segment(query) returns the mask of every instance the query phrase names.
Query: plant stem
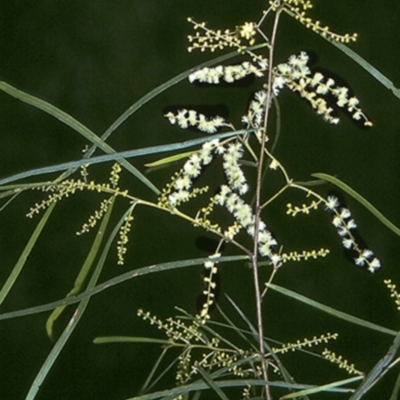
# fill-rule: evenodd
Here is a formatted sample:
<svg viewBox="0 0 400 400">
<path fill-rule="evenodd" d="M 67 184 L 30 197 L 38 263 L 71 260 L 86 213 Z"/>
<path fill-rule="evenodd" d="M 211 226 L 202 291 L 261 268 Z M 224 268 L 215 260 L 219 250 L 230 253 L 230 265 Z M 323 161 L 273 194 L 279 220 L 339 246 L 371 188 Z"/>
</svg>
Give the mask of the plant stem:
<svg viewBox="0 0 400 400">
<path fill-rule="evenodd" d="M 257 255 L 258 251 L 258 240 L 260 216 L 262 210 L 261 201 L 261 192 L 262 174 L 264 161 L 265 143 L 272 92 L 272 70 L 274 51 L 274 47 L 279 19 L 281 10 L 277 9 L 275 16 L 274 21 L 269 50 L 269 57 L 268 86 L 266 99 L 264 123 L 264 127 L 261 140 L 259 162 L 257 170 L 257 184 L 256 191 L 255 214 L 255 229 L 253 255 L 252 259 L 256 306 L 258 335 L 260 356 L 262 361 L 262 371 L 265 382 L 266 398 L 268 400 L 272 400 L 272 397 L 268 383 L 268 379 L 267 366 L 265 362 L 264 335 L 262 312 L 262 297 L 260 289 L 260 284 L 259 280 Z"/>
</svg>

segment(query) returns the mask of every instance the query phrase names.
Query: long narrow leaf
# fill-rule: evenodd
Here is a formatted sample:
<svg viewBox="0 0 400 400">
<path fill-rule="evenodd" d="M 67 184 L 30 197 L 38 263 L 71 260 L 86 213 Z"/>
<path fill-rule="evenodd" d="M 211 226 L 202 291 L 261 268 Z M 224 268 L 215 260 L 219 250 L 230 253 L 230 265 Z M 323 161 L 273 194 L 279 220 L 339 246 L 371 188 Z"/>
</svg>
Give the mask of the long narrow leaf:
<svg viewBox="0 0 400 400">
<path fill-rule="evenodd" d="M 395 386 L 394 386 L 392 394 L 389 400 L 398 400 L 400 395 L 400 371 L 399 373 L 396 380 Z"/>
<path fill-rule="evenodd" d="M 72 297 L 77 295 L 81 291 L 87 277 L 100 249 L 101 244 L 103 240 L 104 236 L 102 232 L 97 234 L 85 261 L 82 266 L 80 271 L 76 279 L 73 287 L 66 297 Z M 55 308 L 47 320 L 46 325 L 46 331 L 49 337 L 53 339 L 53 330 L 54 324 L 61 314 L 62 314 L 66 307 L 65 305 Z M 111 208 L 115 200 L 115 198 L 113 198 L 109 206 Z"/>
<path fill-rule="evenodd" d="M 96 146 L 103 150 L 106 153 L 116 153 L 116 151 L 99 137 L 91 130 L 68 114 L 47 102 L 17 89 L 3 81 L 0 81 L 0 90 L 1 90 L 19 100 L 35 107 L 51 115 L 76 131 Z M 123 166 L 137 178 L 157 194 L 159 194 L 159 190 L 153 185 L 151 181 L 126 160 L 120 158 L 119 162 Z"/>
<path fill-rule="evenodd" d="M 87 298 L 102 292 L 107 289 L 131 279 L 146 275 L 151 273 L 155 273 L 188 267 L 192 267 L 204 264 L 210 258 L 198 258 L 196 259 L 192 259 L 151 265 L 133 270 L 106 281 L 72 298 L 66 298 L 43 305 L 6 313 L 0 315 L 0 320 L 4 320 L 19 317 L 35 314 L 55 309 L 56 307 L 60 306 L 73 304 L 79 302 L 83 299 Z M 227 256 L 214 259 L 219 263 L 249 260 L 248 256 L 243 255 L 239 256 Z"/>
<path fill-rule="evenodd" d="M 111 336 L 107 337 L 98 337 L 93 340 L 93 343 L 98 344 L 121 343 L 147 343 L 156 344 L 171 345 L 171 342 L 168 340 L 143 337 L 137 337 L 117 336 Z"/>
<path fill-rule="evenodd" d="M 195 151 L 186 152 L 177 154 L 157 160 L 156 161 L 145 164 L 146 167 L 151 168 L 157 167 L 172 163 L 180 160 L 184 158 L 187 158 L 194 154 L 197 151 L 193 150 Z"/>
<path fill-rule="evenodd" d="M 359 318 L 354 316 L 335 309 L 315 301 L 307 297 L 295 292 L 277 285 L 270 283 L 269 282 L 268 287 L 277 292 L 289 297 L 293 298 L 310 306 L 318 309 L 324 312 L 339 318 L 357 325 L 386 334 L 394 336 L 398 334 L 396 331 L 381 326 Z"/>
<path fill-rule="evenodd" d="M 233 322 L 223 311 L 217 304 L 218 311 L 226 322 L 227 322 L 227 325 L 218 323 L 215 323 L 221 326 L 227 326 L 235 332 L 235 335 L 239 336 L 247 345 L 250 349 L 252 347 L 254 351 L 257 351 L 257 346 L 251 341 L 249 339 L 242 331 L 239 327 L 236 326 Z M 215 332 L 217 331 L 212 331 Z M 233 347 L 234 348 L 237 346 Z"/>
<path fill-rule="evenodd" d="M 196 369 L 198 370 L 202 378 L 209 387 L 223 400 L 229 400 L 227 396 L 225 394 L 221 389 L 221 388 L 217 386 L 210 375 L 199 365 L 198 365 Z"/>
<path fill-rule="evenodd" d="M 164 368 L 163 371 L 158 378 L 153 381 L 153 377 L 155 376 L 156 372 L 158 369 L 168 350 L 168 349 L 169 348 L 165 347 L 153 366 L 149 374 L 139 392 L 141 394 L 151 389 L 158 380 L 167 373 L 174 364 L 170 364 L 169 368 Z"/>
<path fill-rule="evenodd" d="M 349 400 L 357 400 L 361 399 L 364 395 L 385 370 L 391 362 L 397 353 L 400 346 L 400 331 L 394 340 L 387 353 L 381 360 L 379 360 L 372 370 L 368 374 L 364 379 L 362 383 L 350 398 Z"/>
<path fill-rule="evenodd" d="M 349 378 L 342 380 L 323 385 L 313 388 L 299 391 L 285 395 L 280 398 L 280 400 L 284 400 L 288 399 L 297 398 L 301 396 L 318 393 L 323 392 L 327 392 L 331 391 L 331 389 L 351 383 L 352 383 L 360 380 L 364 378 L 361 376 L 357 376 L 355 377 Z M 348 393 L 349 392 L 353 392 L 355 390 L 353 389 L 346 389 Z"/>
<path fill-rule="evenodd" d="M 1 80 L 0 83 L 0 89 L 9 95 L 23 102 L 41 110 L 52 116 L 68 126 L 99 147 L 102 148 L 105 144 L 96 134 L 84 125 L 68 114 L 49 103 L 43 100 L 22 91 Z"/>
<path fill-rule="evenodd" d="M 54 208 L 56 203 L 52 203 L 48 208 L 37 225 L 29 240 L 21 254 L 18 260 L 11 273 L 4 284 L 0 292 L 0 305 L 1 305 L 16 281 L 24 266 L 29 256 L 49 218 Z"/>
<path fill-rule="evenodd" d="M 396 226 L 389 220 L 378 210 L 367 200 L 357 192 L 349 186 L 337 178 L 325 173 L 313 173 L 312 176 L 332 183 L 338 187 L 358 201 L 379 220 L 397 235 L 400 236 L 400 228 Z"/>
<path fill-rule="evenodd" d="M 160 85 L 142 97 L 126 110 L 121 116 L 117 118 L 100 138 L 101 141 L 105 142 L 116 129 L 133 114 L 139 109 L 166 90 L 172 87 L 185 79 L 193 72 L 199 69 L 217 64 L 238 56 L 238 52 L 236 50 L 225 55 L 220 56 L 207 61 L 188 70 L 172 78 L 166 82 Z M 85 154 L 82 161 L 90 158 L 96 149 L 97 146 L 95 142 L 94 144 Z M 252 51 L 257 50 L 266 46 L 266 44 L 262 43 L 248 48 L 248 51 Z M 60 177 L 64 179 L 72 173 L 77 167 L 72 167 Z M 83 161 L 81 165 L 86 164 Z"/>
<path fill-rule="evenodd" d="M 400 99 L 400 89 L 395 87 L 392 81 L 391 81 L 383 74 L 363 58 L 357 53 L 347 46 L 345 44 L 331 40 L 326 37 L 324 38 L 330 42 L 330 43 L 339 49 L 368 72 L 372 76 L 393 93 L 396 97 Z"/>
<path fill-rule="evenodd" d="M 70 321 L 60 337 L 55 344 L 52 349 L 34 380 L 27 395 L 26 400 L 33 400 L 36 396 L 41 386 L 48 374 L 51 368 L 67 342 L 82 316 L 90 300 L 90 297 L 83 299 L 76 309 Z M 93 288 L 96 284 L 104 264 L 105 260 L 110 248 L 112 242 L 119 229 L 120 228 L 116 227 L 110 237 L 103 251 L 96 268 L 88 284 L 88 289 Z M 105 232 L 109 222 L 114 203 L 113 201 L 104 215 L 96 236 L 100 236 L 104 237 Z M 89 252 L 98 252 L 98 248 L 92 248 Z M 124 222 L 122 218 L 119 227 Z"/>
<path fill-rule="evenodd" d="M 133 397 L 125 400 L 153 400 L 169 396 L 178 396 L 197 391 L 203 391 L 209 389 L 208 385 L 202 382 L 197 382 L 192 384 L 176 387 L 172 389 L 156 392 L 149 394 Z M 215 381 L 215 384 L 220 388 L 244 387 L 251 386 L 265 386 L 265 382 L 263 380 L 249 379 L 236 379 L 238 380 Z M 315 385 L 299 384 L 290 384 L 285 382 L 275 381 L 266 382 L 270 387 L 276 387 L 291 390 L 299 390 L 310 389 L 316 387 Z M 332 388 L 330 391 L 334 393 L 346 393 L 350 390 L 342 388 Z"/>
<path fill-rule="evenodd" d="M 191 147 L 196 146 L 212 139 L 220 138 L 226 138 L 239 135 L 243 135 L 254 130 L 241 130 L 230 132 L 206 136 L 188 141 L 163 145 L 154 146 L 138 149 L 109 154 L 95 157 L 85 160 L 78 160 L 30 170 L 7 177 L 0 180 L 0 185 L 2 185 L 18 180 L 34 176 L 46 174 L 70 169 L 77 168 L 83 165 L 92 165 L 112 161 L 120 161 L 125 159 L 123 158 L 132 158 L 145 155 L 156 154 L 163 152 L 179 150 Z"/>
</svg>

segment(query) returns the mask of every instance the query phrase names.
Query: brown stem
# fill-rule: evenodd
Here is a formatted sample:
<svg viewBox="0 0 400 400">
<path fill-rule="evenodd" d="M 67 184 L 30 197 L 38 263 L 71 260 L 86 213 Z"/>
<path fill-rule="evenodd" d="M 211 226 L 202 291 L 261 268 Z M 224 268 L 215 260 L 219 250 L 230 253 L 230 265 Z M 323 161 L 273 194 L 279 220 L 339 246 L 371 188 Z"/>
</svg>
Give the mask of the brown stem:
<svg viewBox="0 0 400 400">
<path fill-rule="evenodd" d="M 265 360 L 264 337 L 264 333 L 262 313 L 262 295 L 260 289 L 260 285 L 258 273 L 258 264 L 257 260 L 258 244 L 258 232 L 261 210 L 261 191 L 262 173 L 264 161 L 265 145 L 265 140 L 267 129 L 269 114 L 269 108 L 271 103 L 272 89 L 272 70 L 274 51 L 274 47 L 279 19 L 281 9 L 277 9 L 275 16 L 270 45 L 269 50 L 269 60 L 268 85 L 265 109 L 264 126 L 261 143 L 259 162 L 257 172 L 256 202 L 255 203 L 255 226 L 254 245 L 252 259 L 253 275 L 255 290 L 256 303 L 257 323 L 260 355 L 262 362 L 262 371 L 265 382 L 268 382 L 267 366 Z M 266 400 L 272 400 L 272 397 L 268 383 L 265 384 Z"/>
</svg>

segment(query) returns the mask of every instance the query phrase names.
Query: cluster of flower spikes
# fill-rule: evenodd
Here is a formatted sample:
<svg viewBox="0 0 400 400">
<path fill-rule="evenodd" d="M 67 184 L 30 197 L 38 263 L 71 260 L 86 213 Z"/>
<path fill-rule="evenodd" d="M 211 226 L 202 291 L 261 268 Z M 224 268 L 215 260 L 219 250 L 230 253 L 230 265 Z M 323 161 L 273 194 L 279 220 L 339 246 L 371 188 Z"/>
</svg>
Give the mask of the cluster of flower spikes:
<svg viewBox="0 0 400 400">
<path fill-rule="evenodd" d="M 259 68 L 249 62 L 244 62 L 240 65 L 226 66 L 219 66 L 210 68 L 206 67 L 192 73 L 188 78 L 191 83 L 197 81 L 211 84 L 218 84 L 222 79 L 226 82 L 232 82 L 241 79 L 247 75 L 252 74 L 257 77 L 262 77 L 264 72 L 267 68 L 267 61 L 264 59 L 257 61 Z M 204 132 L 210 133 L 214 133 L 218 127 L 229 126 L 221 117 L 217 116 L 209 120 L 205 116 L 195 117 L 195 111 L 191 110 L 182 110 L 177 114 L 170 113 L 166 114 L 172 124 L 177 122 L 180 127 L 184 129 L 189 126 L 193 126 Z M 251 129 L 255 129 L 256 137 L 261 141 L 261 133 L 259 129 L 263 127 L 263 119 L 266 106 L 267 94 L 266 90 L 260 90 L 255 93 L 254 98 L 250 103 L 247 114 L 242 117 L 242 122 L 245 127 Z"/>
<path fill-rule="evenodd" d="M 190 35 L 188 38 L 190 43 L 196 42 L 188 50 L 200 49 L 202 51 L 209 50 L 213 51 L 218 48 L 221 49 L 227 46 L 232 47 L 237 47 L 239 54 L 245 50 L 253 62 L 246 61 L 236 65 L 209 67 L 202 68 L 190 74 L 188 78 L 190 82 L 198 82 L 210 84 L 218 84 L 222 81 L 229 83 L 239 80 L 249 75 L 253 75 L 256 77 L 263 77 L 265 72 L 268 68 L 268 60 L 264 57 L 249 50 L 240 41 L 241 37 L 245 39 L 252 45 L 254 41 L 254 37 L 257 33 L 257 25 L 253 22 L 245 22 L 243 25 L 237 26 L 234 32 L 226 30 L 223 33 L 219 30 L 216 31 L 208 29 L 204 23 L 197 23 L 189 18 L 189 22 L 193 24 L 195 30 L 201 29 L 204 33 L 204 37 L 197 33 L 195 37 Z M 267 93 L 264 89 L 255 94 L 255 98 L 250 104 L 247 115 L 243 116 L 242 123 L 248 128 L 254 128 L 257 138 L 261 141 L 261 132 L 256 128 L 261 128 L 263 124 L 263 114 L 265 110 Z M 169 120 L 174 123 L 171 119 Z"/>
<path fill-rule="evenodd" d="M 360 244 L 357 243 L 353 233 L 357 227 L 356 223 L 352 217 L 349 209 L 341 206 L 338 198 L 334 196 L 328 196 L 326 207 L 327 211 L 332 214 L 332 223 L 335 227 L 339 235 L 342 239 L 342 243 L 345 249 L 355 252 L 356 256 L 354 260 L 355 265 L 373 273 L 377 272 L 381 267 L 381 262 L 370 249 L 363 248 Z"/>
<path fill-rule="evenodd" d="M 233 31 L 226 29 L 223 31 L 219 29 L 218 30 L 208 29 L 205 22 L 198 23 L 189 17 L 188 22 L 192 23 L 194 28 L 197 32 L 193 35 L 188 35 L 188 40 L 190 44 L 188 51 L 190 52 L 197 49 L 203 52 L 207 50 L 213 52 L 216 50 L 221 50 L 225 48 L 236 48 L 239 53 L 243 53 L 247 48 L 248 45 L 253 45 L 255 41 L 255 36 L 257 32 L 257 25 L 253 22 L 246 22 L 242 25 L 236 27 Z M 244 44 L 242 38 L 246 42 Z"/>
<path fill-rule="evenodd" d="M 351 115 L 354 120 L 364 120 L 364 126 L 372 126 L 372 123 L 363 112 L 359 106 L 359 100 L 354 96 L 349 96 L 349 88 L 338 86 L 332 78 L 326 78 L 322 73 L 318 72 L 312 74 L 310 69 L 307 64 L 309 60 L 307 53 L 301 52 L 300 54 L 290 56 L 287 62 L 277 65 L 273 70 L 273 79 L 272 86 L 274 95 L 277 96 L 282 88 L 286 86 L 291 90 L 298 93 L 300 96 L 308 101 L 317 114 L 321 115 L 325 121 L 335 124 L 339 123 L 339 118 L 332 115 L 333 109 L 328 103 L 324 96 L 330 95 L 335 99 L 336 105 L 340 108 L 345 108 Z"/>
<path fill-rule="evenodd" d="M 255 37 L 258 31 L 257 23 L 251 22 L 246 22 L 242 25 L 237 26 L 233 32 L 228 29 L 223 31 L 219 30 L 208 29 L 205 22 L 198 23 L 189 17 L 188 21 L 193 24 L 195 30 L 197 31 L 195 35 L 189 35 L 188 40 L 191 44 L 188 48 L 189 53 L 196 49 L 202 51 L 208 50 L 212 52 L 216 50 L 221 50 L 227 47 L 234 47 L 240 55 L 245 52 L 250 56 L 252 62 L 245 61 L 241 64 L 228 66 L 206 67 L 189 75 L 189 82 L 197 81 L 212 84 L 218 84 L 221 80 L 230 83 L 243 78 L 248 75 L 251 74 L 261 77 L 268 66 L 268 60 L 261 55 L 255 53 L 248 49 L 248 45 L 253 45 L 255 41 Z M 243 43 L 243 39 L 248 43 Z"/>
<path fill-rule="evenodd" d="M 247 231 L 250 236 L 255 237 L 255 217 L 251 207 L 239 196 L 245 194 L 249 189 L 243 172 L 238 161 L 243 155 L 243 145 L 236 141 L 225 146 L 220 145 L 217 139 L 204 144 L 200 154 L 195 154 L 190 157 L 167 191 L 170 192 L 167 199 L 171 205 L 178 206 L 180 202 L 189 200 L 190 196 L 189 189 L 193 181 L 200 173 L 201 167 L 210 163 L 214 153 L 222 154 L 223 162 L 223 168 L 228 184 L 221 186 L 220 193 L 213 198 L 219 205 L 225 206 L 232 215 L 239 226 Z M 259 56 L 252 58 L 258 66 L 250 62 L 244 62 L 239 65 L 228 66 L 206 67 L 192 73 L 188 78 L 191 83 L 197 81 L 211 84 L 218 84 L 222 80 L 229 83 L 251 74 L 261 78 L 268 65 L 267 60 Z M 221 117 L 208 118 L 194 110 L 183 109 L 175 113 L 170 112 L 165 115 L 172 124 L 176 124 L 183 129 L 194 127 L 206 133 L 215 133 L 219 127 L 233 127 Z M 249 128 L 261 128 L 263 124 L 263 116 L 265 111 L 267 94 L 265 89 L 257 92 L 250 103 L 247 115 L 242 117 L 242 123 Z M 257 239 L 260 255 L 268 257 L 274 266 L 280 265 L 281 257 L 273 251 L 277 244 L 272 234 L 268 231 L 264 222 L 259 221 Z M 261 133 L 256 130 L 256 136 L 260 141 Z M 232 236 L 227 232 L 226 236 L 229 240 Z M 206 29 L 203 25 L 196 27 Z"/>
<path fill-rule="evenodd" d="M 245 229 L 250 236 L 254 237 L 256 224 L 254 215 L 251 206 L 244 201 L 240 196 L 248 192 L 249 188 L 244 174 L 240 166 L 240 160 L 243 155 L 243 145 L 237 141 L 231 142 L 224 146 L 219 143 L 218 139 L 213 139 L 203 144 L 202 149 L 189 157 L 182 168 L 175 176 L 171 184 L 164 190 L 160 203 L 165 202 L 174 207 L 178 207 L 182 202 L 186 202 L 191 198 L 193 193 L 197 193 L 195 189 L 192 189 L 194 179 L 200 175 L 203 167 L 211 162 L 215 154 L 222 155 L 223 162 L 222 166 L 227 180 L 228 185 L 222 185 L 220 192 L 214 198 L 217 204 L 224 206 L 235 219 L 240 226 Z M 274 266 L 280 265 L 281 257 L 273 251 L 277 243 L 270 232 L 268 231 L 264 222 L 260 221 L 258 227 L 258 233 L 257 237 L 259 253 L 264 257 L 268 257 Z M 176 114 L 170 113 L 165 116 L 170 120 L 176 118 Z M 178 126 L 182 126 L 178 119 Z"/>
<path fill-rule="evenodd" d="M 209 164 L 213 160 L 214 153 L 223 154 L 223 167 L 230 186 L 240 194 L 247 193 L 248 187 L 243 173 L 237 161 L 242 157 L 243 151 L 242 145 L 238 143 L 232 143 L 225 147 L 219 144 L 219 140 L 215 139 L 205 143 L 200 151 L 192 155 L 187 161 L 181 171 L 174 180 L 168 200 L 170 204 L 176 205 L 181 202 L 189 200 L 190 196 L 189 189 L 191 188 L 193 180 L 200 175 L 202 167 Z M 218 116 L 208 118 L 194 110 L 180 109 L 176 113 L 168 112 L 165 116 L 171 124 L 177 124 L 180 128 L 185 129 L 192 127 L 209 134 L 214 133 L 220 128 L 225 127 L 229 127 L 233 129 L 233 126 L 225 121 L 222 117 Z M 267 94 L 263 89 L 255 94 L 255 99 L 251 101 L 247 115 L 242 117 L 242 122 L 249 127 L 261 127 Z M 259 132 L 255 132 L 258 138 L 260 136 Z M 189 75 L 189 80 L 194 81 Z"/>
</svg>

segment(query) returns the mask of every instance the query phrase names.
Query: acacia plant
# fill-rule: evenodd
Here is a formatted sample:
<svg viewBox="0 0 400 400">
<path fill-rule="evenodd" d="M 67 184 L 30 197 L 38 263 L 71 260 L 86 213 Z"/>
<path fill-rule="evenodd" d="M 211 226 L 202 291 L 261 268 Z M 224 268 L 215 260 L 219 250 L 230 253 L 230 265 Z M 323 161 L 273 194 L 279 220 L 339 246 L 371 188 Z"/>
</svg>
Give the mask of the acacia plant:
<svg viewBox="0 0 400 400">
<path fill-rule="evenodd" d="M 1 319 L 52 310 L 46 325 L 47 333 L 56 343 L 32 385 L 27 398 L 32 399 L 81 318 L 91 297 L 109 287 L 139 276 L 204 264 L 204 289 L 197 315 L 190 314 L 185 304 L 176 304 L 180 315 L 162 319 L 156 316 L 157 310 L 138 310 L 138 316 L 161 330 L 166 338 L 98 337 L 94 343 L 133 342 L 138 346 L 145 342 L 163 346 L 164 350 L 136 399 L 174 398 L 271 399 L 308 398 L 328 395 L 355 400 L 364 397 L 397 363 L 396 352 L 400 344 L 398 332 L 339 311 L 276 284 L 281 270 L 318 259 L 323 262 L 338 243 L 321 243 L 320 247 L 299 249 L 285 243 L 285 231 L 278 226 L 270 227 L 270 207 L 277 204 L 285 218 L 306 218 L 314 213 L 326 215 L 326 226 L 337 233 L 341 245 L 355 267 L 374 274 L 381 269 L 381 260 L 361 237 L 353 215 L 342 199 L 344 194 L 354 198 L 398 235 L 400 231 L 356 191 L 335 177 L 324 173 L 316 173 L 306 182 L 300 182 L 285 168 L 285 159 L 276 157 L 275 149 L 282 134 L 279 100 L 282 91 L 289 91 L 325 122 L 340 127 L 340 117 L 349 118 L 368 135 L 374 134 L 373 122 L 362 107 L 357 93 L 324 71 L 314 68 L 307 50 L 296 51 L 282 60 L 275 56 L 281 19 L 286 15 L 323 38 L 350 57 L 396 94 L 390 82 L 348 47 L 356 45 L 357 33 L 340 34 L 308 15 L 313 3 L 309 0 L 270 0 L 258 21 L 246 21 L 232 28 L 215 28 L 189 17 L 194 33 L 188 36 L 188 52 L 212 53 L 229 50 L 225 54 L 181 74 L 135 103 L 100 137 L 67 114 L 44 101 L 20 91 L 5 82 L 0 83 L 1 90 L 52 115 L 74 129 L 92 143 L 81 160 L 26 172 L 1 180 L 1 198 L 8 198 L 29 190 L 42 191 L 44 196 L 27 213 L 28 218 L 41 218 L 22 255 L 0 293 L 1 302 L 6 298 L 53 210 L 58 203 L 81 192 L 97 192 L 100 204 L 76 234 L 84 235 L 97 227 L 97 235 L 72 289 L 64 299 L 44 306 L 0 315 Z M 165 112 L 165 120 L 179 129 L 187 129 L 188 141 L 116 153 L 105 141 L 119 125 L 154 96 L 185 79 L 198 86 L 234 84 L 251 75 L 260 85 L 249 102 L 243 101 L 243 114 L 229 119 L 216 115 L 207 115 L 194 108 L 182 107 Z M 326 331 L 304 339 L 301 331 L 293 331 L 296 340 L 288 343 L 271 339 L 267 332 L 274 320 L 269 317 L 267 298 L 271 293 L 280 293 L 295 301 L 317 308 L 330 316 L 393 336 L 394 342 L 383 359 L 365 371 L 330 348 L 332 340 L 341 340 L 340 333 Z M 115 248 L 117 264 L 124 265 L 135 216 L 145 206 L 185 221 L 189 229 L 196 229 L 216 239 L 214 249 L 206 258 L 167 262 L 135 269 L 105 282 L 98 283 L 100 273 L 110 252 Z M 228 301 L 243 326 L 236 324 L 217 303 L 219 267 L 226 262 L 250 266 L 238 272 L 252 275 L 253 286 L 246 289 L 254 305 L 255 315 L 245 315 L 239 305 L 226 293 Z M 344 375 L 325 382 L 303 382 L 293 375 L 285 360 L 287 352 L 313 357 L 318 365 L 334 363 Z M 148 167 L 180 165 L 171 178 L 165 177 L 165 186 L 159 189 L 127 159 L 162 152 L 173 152 L 167 158 L 159 158 Z M 153 195 L 146 198 L 138 197 L 134 190 L 119 185 L 122 173 L 130 173 L 153 191 Z M 54 334 L 54 324 L 67 305 L 78 303 L 76 310 L 60 337 Z M 89 174 L 94 164 L 114 161 L 107 181 L 92 180 Z M 166 388 L 160 382 L 169 369 L 164 362 L 167 353 L 176 351 L 172 364 L 175 380 Z M 55 180 L 43 182 L 17 183 L 20 179 L 63 170 Z M 126 210 L 113 229 L 108 232 L 115 202 L 125 203 Z M 205 185 L 202 178 L 207 169 L 223 172 Z M 391 295 L 398 305 L 400 297 L 393 282 L 385 280 Z M 393 390 L 392 399 L 397 398 L 399 379 Z M 93 157 L 96 148 L 107 154 Z M 295 200 L 286 202 L 288 192 Z M 326 190 L 328 182 L 334 193 Z"/>
</svg>

